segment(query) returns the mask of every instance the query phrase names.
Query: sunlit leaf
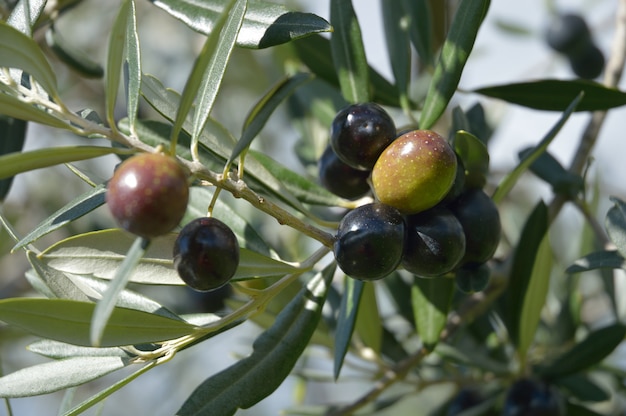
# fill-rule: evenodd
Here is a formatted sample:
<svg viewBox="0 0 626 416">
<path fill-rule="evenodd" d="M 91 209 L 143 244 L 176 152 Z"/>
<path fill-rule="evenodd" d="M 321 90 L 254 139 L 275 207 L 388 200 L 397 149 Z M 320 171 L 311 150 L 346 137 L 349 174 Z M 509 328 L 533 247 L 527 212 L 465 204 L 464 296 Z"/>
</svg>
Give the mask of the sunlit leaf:
<svg viewBox="0 0 626 416">
<path fill-rule="evenodd" d="M 355 331 L 365 346 L 371 349 L 377 354 L 381 352 L 383 325 L 377 300 L 376 295 L 375 285 L 371 284 L 366 284 L 362 292 L 359 310 L 357 315 Z"/>
<path fill-rule="evenodd" d="M 74 386 L 80 385 L 125 367 L 129 363 L 122 357 L 74 357 L 37 365 L 20 370 L 0 378 L 0 397 L 10 398 L 40 395 L 50 393 Z"/>
<path fill-rule="evenodd" d="M 27 349 L 30 351 L 46 357 L 57 359 L 62 359 L 76 357 L 113 357 L 128 358 L 132 356 L 129 353 L 123 349 L 118 347 L 99 348 L 79 346 L 46 339 L 43 339 L 27 345 Z"/>
<path fill-rule="evenodd" d="M 32 27 L 39 18 L 44 9 L 46 2 L 45 0 L 20 0 L 14 7 L 10 15 L 7 20 L 7 23 L 19 30 L 27 36 L 32 36 Z"/>
<path fill-rule="evenodd" d="M 441 51 L 419 121 L 420 127 L 424 129 L 430 129 L 443 113 L 456 90 L 466 62 L 472 50 L 477 34 L 490 5 L 490 0 L 464 0 L 460 3 L 453 20 L 449 32 Z"/>
<path fill-rule="evenodd" d="M 493 195 L 492 198 L 497 205 L 508 193 L 517 182 L 519 178 L 546 149 L 559 132 L 579 103 L 583 96 L 581 93 L 572 101 L 567 109 L 561 116 L 557 122 L 540 142 L 534 147 L 533 151 L 527 153 L 517 166 L 500 182 Z"/>
<path fill-rule="evenodd" d="M 369 84 L 369 69 L 362 39 L 360 26 L 352 5 L 352 0 L 330 0 L 330 20 L 334 29 L 330 42 L 333 61 L 343 96 L 349 103 L 361 103 L 370 101 Z"/>
<path fill-rule="evenodd" d="M 126 30 L 123 65 L 125 77 L 126 96 L 127 106 L 127 113 L 130 125 L 134 127 L 139 105 L 141 81 L 142 73 L 140 48 L 137 29 L 137 20 L 135 2 L 131 0 L 126 23 Z"/>
<path fill-rule="evenodd" d="M 415 48 L 422 62 L 427 66 L 434 66 L 434 56 L 432 48 L 433 41 L 432 39 L 433 35 L 432 18 L 432 14 L 428 0 L 402 0 L 402 5 L 407 15 L 410 19 L 408 28 L 411 41 Z M 384 0 L 381 2 L 384 4 Z"/>
<path fill-rule="evenodd" d="M 423 278 L 415 277 L 411 292 L 411 297 L 414 317 L 417 331 L 425 347 L 429 350 L 433 350 L 437 344 L 441 333 L 446 323 L 448 314 L 451 307 L 452 296 L 455 288 L 455 283 L 453 279 L 443 278 Z"/>
<path fill-rule="evenodd" d="M 66 275 L 60 271 L 49 266 L 44 262 L 39 259 L 35 253 L 31 251 L 27 251 L 26 255 L 33 269 L 31 273 L 27 273 L 26 277 L 34 288 L 47 297 L 78 300 L 81 301 L 90 301 L 89 296 L 82 290 Z"/>
<path fill-rule="evenodd" d="M 344 279 L 344 289 L 341 301 L 335 332 L 334 360 L 333 375 L 336 381 L 339 376 L 344 360 L 346 354 L 350 346 L 358 312 L 361 298 L 365 284 L 363 281 L 350 278 L 346 276 Z"/>
<path fill-rule="evenodd" d="M 261 334 L 254 343 L 252 354 L 226 369 L 205 380 L 189 397 L 177 414 L 181 416 L 210 414 L 231 415 L 241 408 L 249 408 L 271 394 L 286 378 L 308 344 L 309 340 L 319 321 L 324 303 L 335 269 L 333 264 L 311 279 L 298 295 L 282 310 L 273 326 Z"/>
<path fill-rule="evenodd" d="M 593 81 L 579 79 L 575 80 L 553 80 L 526 82 L 481 88 L 473 91 L 487 96 L 504 100 L 511 103 L 539 110 L 550 111 L 565 111 L 582 91 L 584 95 L 574 111 L 587 111 L 606 110 L 618 107 L 626 104 L 626 93 L 617 89 L 608 87 Z"/>
<path fill-rule="evenodd" d="M 410 75 L 412 54 L 409 36 L 409 19 L 403 7 L 405 3 L 404 0 L 383 0 L 380 5 L 384 24 L 384 29 L 386 44 L 390 62 L 396 85 L 398 89 L 401 103 L 406 112 L 410 110 L 408 94 Z"/>
<path fill-rule="evenodd" d="M 244 19 L 242 27 L 237 37 L 237 45 L 248 48 L 266 48 L 304 37 L 314 33 L 327 32 L 331 30 L 330 24 L 322 18 L 313 14 L 289 11 L 283 5 L 264 1 L 252 1 L 249 6 Z M 194 30 L 207 35 L 213 31 L 216 23 L 225 6 L 223 1 L 217 0 L 205 0 L 201 2 L 190 0 L 151 0 L 154 4 L 185 23 Z"/>
<path fill-rule="evenodd" d="M 40 337 L 81 346 L 91 346 L 90 335 L 91 317 L 95 307 L 94 303 L 62 299 L 14 298 L 0 300 L 0 320 L 8 324 L 17 326 Z M 115 308 L 111 315 L 100 343 L 100 347 L 110 347 L 163 341 L 180 337 L 192 333 L 195 327 L 182 321 L 140 311 L 124 308 Z"/>
<path fill-rule="evenodd" d="M 605 220 L 605 226 L 608 234 L 611 240 L 615 245 L 619 253 L 623 258 L 626 254 L 626 202 L 616 197 L 611 197 L 610 199 L 614 204 L 607 213 Z"/>
</svg>

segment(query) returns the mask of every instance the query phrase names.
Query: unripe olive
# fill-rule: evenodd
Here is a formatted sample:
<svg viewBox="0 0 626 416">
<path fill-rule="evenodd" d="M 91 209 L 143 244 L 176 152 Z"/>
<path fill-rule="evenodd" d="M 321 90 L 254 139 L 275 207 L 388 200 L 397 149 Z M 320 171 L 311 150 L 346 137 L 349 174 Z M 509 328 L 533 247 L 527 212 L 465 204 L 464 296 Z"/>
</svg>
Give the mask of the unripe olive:
<svg viewBox="0 0 626 416">
<path fill-rule="evenodd" d="M 418 213 L 434 206 L 444 198 L 451 188 L 455 180 L 457 169 L 457 156 L 447 141 L 441 135 L 429 130 L 416 130 L 405 134 L 395 140 L 382 152 L 372 171 L 372 183 L 375 194 L 381 202 L 396 208 L 405 214 Z"/>
<path fill-rule="evenodd" d="M 402 261 L 402 265 L 407 271 L 422 277 L 432 277 L 442 275 L 454 269 L 464 256 L 466 247 L 464 231 L 460 223 L 450 210 L 443 207 L 436 207 L 407 217 L 407 237 Z"/>
<path fill-rule="evenodd" d="M 178 225 L 185 213 L 189 197 L 188 176 L 187 172 L 174 158 L 158 153 L 143 153 L 125 160 L 116 170 L 108 185 L 106 196 L 106 202 L 114 218 L 119 226 L 134 234 L 146 238 L 151 238 L 159 236 L 171 231 Z"/>
<path fill-rule="evenodd" d="M 469 189 L 462 194 L 448 206 L 459 221 L 463 228 L 466 240 L 466 248 L 464 256 L 460 263 L 471 263 L 480 264 L 485 262 L 491 258 L 495 252 L 499 243 L 501 234 L 501 224 L 498 210 L 492 199 L 482 189 Z"/>
</svg>

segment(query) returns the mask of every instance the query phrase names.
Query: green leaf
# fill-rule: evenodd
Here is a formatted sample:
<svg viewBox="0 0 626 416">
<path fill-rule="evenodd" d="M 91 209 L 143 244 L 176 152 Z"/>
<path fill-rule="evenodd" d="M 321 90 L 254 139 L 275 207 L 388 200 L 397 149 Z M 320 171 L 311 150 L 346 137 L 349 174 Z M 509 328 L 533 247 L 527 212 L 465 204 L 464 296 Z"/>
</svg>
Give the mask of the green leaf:
<svg viewBox="0 0 626 416">
<path fill-rule="evenodd" d="M 540 201 L 529 216 L 524 226 L 520 237 L 514 251 L 508 287 L 501 298 L 503 310 L 502 317 L 514 344 L 520 349 L 522 338 L 521 317 L 533 275 L 533 268 L 536 263 L 540 247 L 548 228 L 547 208 L 544 202 Z M 537 270 L 538 280 L 540 273 Z M 525 342 L 528 337 L 525 333 Z M 529 300 L 529 307 L 532 300 Z M 540 258 L 544 259 L 542 254 Z"/>
<path fill-rule="evenodd" d="M 558 193 L 562 193 L 569 197 L 574 197 L 578 194 L 583 191 L 584 185 L 584 181 L 581 176 L 573 174 L 568 171 L 546 150 L 530 165 L 529 169 L 540 178 L 552 186 L 553 190 Z M 520 161 L 533 150 L 532 147 L 519 152 Z"/>
<path fill-rule="evenodd" d="M 580 404 L 575 403 L 567 400 L 565 408 L 565 414 L 572 416 L 602 416 L 601 414 L 594 411 Z"/>
<path fill-rule="evenodd" d="M 248 154 L 253 157 L 273 175 L 277 178 L 281 178 L 284 186 L 300 201 L 304 203 L 329 206 L 342 206 L 346 204 L 346 201 L 317 184 L 275 161 L 264 153 L 252 150 Z"/>
<path fill-rule="evenodd" d="M 607 213 L 605 220 L 605 227 L 611 240 L 616 247 L 619 253 L 623 258 L 626 254 L 626 202 L 616 197 L 610 197 L 610 199 L 614 204 Z"/>
<path fill-rule="evenodd" d="M 554 380 L 554 383 L 559 387 L 566 390 L 570 396 L 574 397 L 578 400 L 584 402 L 602 402 L 610 399 L 611 397 L 608 392 L 592 380 L 589 376 L 579 373 Z"/>
<path fill-rule="evenodd" d="M 519 178 L 546 149 L 561 129 L 583 97 L 582 93 L 572 101 L 567 109 L 561 116 L 557 122 L 540 142 L 534 147 L 533 151 L 528 153 L 520 162 L 517 167 L 507 175 L 500 183 L 494 192 L 492 198 L 497 205 L 508 193 L 517 182 Z"/>
<path fill-rule="evenodd" d="M 70 125 L 65 121 L 58 118 L 39 107 L 2 92 L 2 84 L 0 84 L 0 114 L 22 120 L 31 121 L 41 124 L 63 129 L 70 129 Z"/>
<path fill-rule="evenodd" d="M 64 226 L 94 210 L 105 203 L 106 185 L 101 184 L 95 187 L 74 199 L 43 221 L 13 247 L 12 252 L 29 245 L 43 236 Z"/>
<path fill-rule="evenodd" d="M 519 356 L 524 357 L 534 339 L 536 331 L 540 321 L 541 313 L 546 302 L 552 269 L 553 255 L 547 233 L 540 243 L 530 277 L 529 276 L 528 288 L 523 295 L 523 302 L 519 319 L 519 341 L 517 349 Z"/>
<path fill-rule="evenodd" d="M 176 414 L 182 416 L 211 414 L 216 416 L 232 415 L 240 408 L 249 408 L 271 394 L 287 377 L 306 347 L 319 322 L 323 305 L 335 270 L 335 265 L 331 264 L 322 272 L 314 276 L 292 301 L 290 301 L 279 315 L 274 325 L 259 336 L 253 345 L 253 351 L 251 355 L 204 381 L 192 394 Z"/>
<path fill-rule="evenodd" d="M 343 96 L 349 103 L 361 103 L 370 101 L 369 86 L 369 68 L 361 35 L 361 31 L 358 20 L 353 8 L 351 0 L 330 0 L 330 20 L 334 30 L 330 41 L 331 51 L 335 68 Z"/>
<path fill-rule="evenodd" d="M 33 287 L 46 296 L 83 301 L 90 301 L 89 297 L 66 275 L 60 271 L 49 266 L 44 262 L 39 259 L 35 253 L 31 251 L 27 251 L 26 255 L 32 267 L 32 272 L 25 275 Z"/>
<path fill-rule="evenodd" d="M 381 352 L 382 345 L 383 325 L 376 297 L 375 285 L 371 284 L 366 284 L 362 292 L 359 308 L 357 315 L 355 330 L 363 344 L 378 354 Z"/>
<path fill-rule="evenodd" d="M 8 398 L 25 397 L 46 394 L 88 382 L 125 367 L 129 362 L 119 357 L 75 357 L 32 366 L 15 372 L 0 378 L 0 397 Z"/>
<path fill-rule="evenodd" d="M 459 6 L 451 25 L 450 30 L 441 51 L 419 121 L 421 129 L 430 129 L 443 113 L 456 90 L 466 62 L 472 50 L 477 34 L 490 5 L 490 0 L 463 0 Z"/>
<path fill-rule="evenodd" d="M 621 323 L 615 323 L 589 333 L 586 338 L 576 344 L 570 349 L 555 359 L 554 361 L 543 368 L 540 368 L 538 374 L 547 379 L 559 379 L 585 370 L 594 365 L 599 363 L 616 349 L 622 342 L 626 334 L 626 326 Z"/>
<path fill-rule="evenodd" d="M 350 346 L 360 304 L 361 298 L 365 284 L 365 282 L 351 278 L 347 276 L 344 279 L 344 290 L 342 295 L 335 333 L 334 360 L 333 374 L 335 381 L 338 379 L 346 354 Z"/>
<path fill-rule="evenodd" d="M 242 47 L 258 49 L 274 46 L 307 36 L 314 33 L 327 32 L 332 30 L 330 24 L 321 17 L 309 13 L 291 12 L 282 5 L 263 1 L 252 1 L 249 6 L 241 29 L 237 37 L 237 45 Z M 190 0 L 151 0 L 153 4 L 161 8 L 174 17 L 182 21 L 195 31 L 208 35 L 212 32 L 217 20 L 224 9 L 224 2 L 217 0 L 205 0 L 201 2 Z"/>
<path fill-rule="evenodd" d="M 7 20 L 7 23 L 19 30 L 26 35 L 32 37 L 32 28 L 37 20 L 38 20 L 46 5 L 46 0 L 20 0 L 14 7 L 10 15 Z"/>
<path fill-rule="evenodd" d="M 573 80 L 549 80 L 544 80 L 487 87 L 474 90 L 473 92 L 530 108 L 547 111 L 565 111 L 573 100 L 583 91 L 584 96 L 574 111 L 600 111 L 618 107 L 626 104 L 626 93 L 614 88 L 610 88 L 596 82 L 581 79 Z"/>
<path fill-rule="evenodd" d="M 600 251 L 591 253 L 577 260 L 570 266 L 566 269 L 566 273 L 570 274 L 584 272 L 599 269 L 626 269 L 626 261 L 622 255 L 616 250 L 612 250 L 608 251 Z"/>
<path fill-rule="evenodd" d="M 121 6 L 113 25 L 109 39 L 106 73 L 105 84 L 106 120 L 113 129 L 116 125 L 114 113 L 120 84 L 122 67 L 126 46 L 127 48 L 128 22 L 129 18 L 132 18 L 134 6 L 133 0 L 124 0 Z"/>
<path fill-rule="evenodd" d="M 55 25 L 51 24 L 45 35 L 45 39 L 48 46 L 57 58 L 74 70 L 78 72 L 84 77 L 97 78 L 102 78 L 104 74 L 104 68 L 96 62 L 86 53 L 78 49 L 64 38 L 59 32 Z"/>
<path fill-rule="evenodd" d="M 91 346 L 90 335 L 91 317 L 95 307 L 94 303 L 62 299 L 14 298 L 0 300 L 0 320 L 8 324 L 19 327 L 40 337 L 81 346 Z M 121 346 L 165 341 L 187 335 L 193 332 L 195 327 L 182 321 L 131 309 L 118 307 L 113 310 L 103 335 L 100 346 L 105 347 Z"/>
<path fill-rule="evenodd" d="M 262 129 L 271 115 L 273 114 L 277 107 L 291 95 L 295 89 L 312 79 L 311 74 L 300 73 L 295 75 L 285 78 L 272 87 L 253 107 L 248 114 L 244 122 L 241 137 L 234 148 L 227 162 L 232 163 L 240 154 L 248 149 L 252 141 Z"/>
<path fill-rule="evenodd" d="M 465 182 L 468 187 L 482 188 L 486 184 L 489 171 L 490 158 L 486 145 L 475 136 L 463 130 L 460 130 L 455 133 L 454 140 L 454 149 L 456 154 L 461 158 L 465 172 Z"/>
<path fill-rule="evenodd" d="M 389 56 L 390 62 L 396 85 L 398 89 L 403 109 L 408 112 L 410 108 L 408 92 L 410 78 L 411 60 L 412 56 L 409 35 L 409 19 L 403 7 L 406 2 L 403 0 L 383 0 L 380 5 L 384 24 L 384 30 L 387 49 Z"/>
<path fill-rule="evenodd" d="M 90 332 L 91 345 L 95 346 L 99 346 L 109 318 L 117 302 L 118 296 L 125 288 L 135 268 L 147 250 L 151 241 L 142 237 L 137 237 L 126 254 L 123 260 L 115 272 L 115 275 L 97 303 L 92 318 Z"/>
<path fill-rule="evenodd" d="M 119 229 L 112 229 L 82 234 L 65 239 L 51 246 L 41 253 L 39 257 L 43 263 L 48 266 L 66 273 L 96 277 L 102 279 L 112 279 L 134 240 L 133 236 Z M 152 240 L 150 246 L 135 268 L 130 278 L 130 282 L 146 284 L 179 285 L 184 284 L 173 267 L 172 258 L 173 247 L 177 234 L 171 233 Z M 240 263 L 233 280 L 243 280 L 255 277 L 274 276 L 290 273 L 299 270 L 291 264 L 270 258 L 244 248 L 240 248 Z"/>
<path fill-rule="evenodd" d="M 27 125 L 25 121 L 13 118 L 12 117 L 0 116 L 0 136 L 2 139 L 0 142 L 0 156 L 16 152 L 21 152 L 25 141 Z M 0 180 L 0 202 L 3 201 L 9 192 L 13 181 L 13 176 Z"/>
<path fill-rule="evenodd" d="M 231 0 L 223 10 L 195 63 L 184 87 L 171 136 L 176 137 L 182 128 L 186 118 L 197 99 L 197 104 L 193 114 L 193 120 L 191 128 L 192 152 L 195 147 L 200 135 L 206 124 L 214 103 L 228 62 L 247 6 L 247 0 Z"/>
<path fill-rule="evenodd" d="M 141 67 L 141 62 L 140 47 L 138 38 L 135 2 L 131 0 L 126 21 L 126 28 L 123 65 L 126 80 L 125 84 L 126 88 L 127 113 L 131 129 L 134 129 L 136 119 L 139 105 L 140 92 L 142 72 Z"/>
<path fill-rule="evenodd" d="M 432 14 L 428 0 L 402 0 L 402 5 L 407 15 L 410 19 L 409 26 L 409 33 L 411 41 L 415 48 L 423 64 L 430 67 L 434 66 L 433 39 Z"/>
<path fill-rule="evenodd" d="M 450 310 L 455 287 L 455 283 L 453 279 L 445 278 L 423 278 L 415 277 L 414 282 L 411 288 L 411 298 L 416 329 L 426 349 L 432 351 L 439 341 L 439 337 L 446 323 L 448 314 Z"/>
<path fill-rule="evenodd" d="M 0 57 L 1 67 L 21 69 L 34 78 L 43 88 L 47 92 L 55 99 L 59 100 L 56 84 L 56 79 L 55 74 L 40 48 L 34 40 L 13 27 L 4 22 L 0 21 L 0 39 L 2 39 L 2 43 L 0 43 Z"/>
<path fill-rule="evenodd" d="M 75 357 L 113 357 L 128 358 L 132 356 L 124 349 L 117 347 L 103 348 L 99 348 L 79 346 L 69 344 L 51 340 L 43 339 L 30 344 L 26 347 L 30 351 L 40 355 L 55 359 L 63 359 Z"/>
<path fill-rule="evenodd" d="M 65 163 L 94 158 L 110 154 L 125 153 L 125 151 L 109 147 L 85 146 L 69 146 L 65 147 L 59 147 L 45 148 L 24 152 L 16 152 L 0 156 L 0 179 L 11 177 L 17 174 L 32 170 L 43 168 Z"/>
<path fill-rule="evenodd" d="M 330 41 L 322 36 L 316 35 L 311 36 L 293 43 L 293 46 L 298 57 L 317 77 L 336 87 L 339 87 L 339 80 L 333 62 Z M 383 105 L 396 106 L 400 106 L 397 88 L 370 66 L 368 67 L 370 85 L 367 87 L 371 92 L 373 100 Z"/>
</svg>

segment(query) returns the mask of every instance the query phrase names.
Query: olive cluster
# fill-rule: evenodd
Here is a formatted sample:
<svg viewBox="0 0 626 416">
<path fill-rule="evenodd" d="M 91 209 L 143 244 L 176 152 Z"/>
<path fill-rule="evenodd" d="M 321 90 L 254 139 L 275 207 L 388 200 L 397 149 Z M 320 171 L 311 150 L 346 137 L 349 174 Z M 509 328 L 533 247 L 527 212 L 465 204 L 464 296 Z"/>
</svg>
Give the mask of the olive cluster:
<svg viewBox="0 0 626 416">
<path fill-rule="evenodd" d="M 188 172 L 172 157 L 159 153 L 142 153 L 127 159 L 116 170 L 107 187 L 106 201 L 112 215 L 120 227 L 134 234 L 147 239 L 158 237 L 172 231 L 181 221 L 186 211 L 189 197 Z M 203 217 L 191 221 L 180 231 L 174 245 L 173 252 L 174 265 L 181 279 L 190 287 L 199 291 L 207 291 L 216 289 L 226 284 L 234 275 L 239 263 L 239 246 L 236 236 L 227 225 L 215 218 Z"/>
<path fill-rule="evenodd" d="M 579 77 L 587 79 L 593 79 L 598 77 L 604 68 L 605 60 L 601 51 L 594 42 L 589 28 L 584 18 L 577 14 L 568 13 L 556 15 L 545 34 L 547 44 L 553 49 L 567 57 L 573 72 Z"/>
<path fill-rule="evenodd" d="M 390 116 L 377 104 L 366 103 L 352 105 L 340 111 L 332 123 L 329 151 L 338 161 L 368 177 L 362 181 L 373 190 L 375 201 L 358 207 L 348 212 L 340 221 L 333 249 L 339 267 L 350 277 L 362 280 L 376 280 L 385 277 L 400 267 L 420 277 L 435 277 L 455 271 L 461 287 L 468 286 L 467 281 L 488 274 L 485 264 L 493 255 L 499 242 L 501 229 L 498 211 L 494 203 L 481 187 L 466 183 L 463 162 L 445 139 L 433 131 L 417 130 L 406 132 L 397 137 L 391 133 L 395 128 Z M 350 193 L 348 188 L 353 179 L 346 181 L 337 173 L 334 177 L 326 170 L 323 156 L 319 174 L 322 183 L 340 182 L 343 196 Z"/>
</svg>

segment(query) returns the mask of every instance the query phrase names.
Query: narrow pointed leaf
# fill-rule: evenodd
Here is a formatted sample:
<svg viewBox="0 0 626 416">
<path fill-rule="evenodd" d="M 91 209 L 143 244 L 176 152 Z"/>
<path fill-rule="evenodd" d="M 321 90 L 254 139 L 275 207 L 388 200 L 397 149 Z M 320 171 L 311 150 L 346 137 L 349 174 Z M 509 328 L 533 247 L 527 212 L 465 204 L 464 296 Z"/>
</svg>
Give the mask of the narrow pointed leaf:
<svg viewBox="0 0 626 416">
<path fill-rule="evenodd" d="M 29 121 L 62 129 L 69 129 L 70 125 L 66 121 L 62 120 L 40 108 L 32 104 L 23 101 L 15 97 L 2 92 L 2 88 L 0 83 L 0 114 L 22 120 Z"/>
<path fill-rule="evenodd" d="M 126 286 L 136 266 L 145 253 L 149 245 L 150 241 L 140 237 L 137 237 L 126 254 L 120 265 L 115 271 L 115 275 L 104 292 L 101 299 L 98 301 L 92 317 L 90 336 L 92 345 L 99 346 L 105 328 L 109 318 L 117 302 L 117 299 L 120 293 Z"/>
<path fill-rule="evenodd" d="M 7 23 L 19 30 L 27 36 L 32 36 L 32 28 L 40 16 L 44 9 L 46 4 L 46 0 L 21 0 L 14 8 L 7 20 Z M 25 8 L 27 4 L 29 7 Z"/>
<path fill-rule="evenodd" d="M 455 283 L 453 279 L 445 278 L 423 278 L 415 277 L 411 292 L 411 297 L 416 328 L 425 348 L 432 351 L 438 343 L 441 332 L 445 326 L 450 308 L 455 287 Z"/>
<path fill-rule="evenodd" d="M 626 105 L 626 93 L 614 88 L 610 88 L 596 82 L 581 79 L 575 80 L 564 80 L 549 79 L 537 81 L 517 83 L 486 87 L 474 90 L 473 92 L 499 99 L 515 104 L 539 110 L 564 112 L 573 100 L 583 91 L 584 96 L 574 111 L 580 112 L 585 111 L 601 111 Z"/>
<path fill-rule="evenodd" d="M 605 227 L 610 238 L 613 243 L 622 257 L 626 256 L 626 202 L 616 197 L 611 197 L 610 199 L 614 204 L 607 213 L 605 220 Z"/>
<path fill-rule="evenodd" d="M 27 257 L 30 263 L 33 268 L 31 277 L 27 275 L 28 280 L 37 279 L 37 282 L 30 281 L 32 285 L 43 294 L 50 297 L 55 297 L 65 299 L 70 299 L 82 301 L 89 301 L 89 298 L 70 278 L 60 271 L 51 267 L 39 259 L 35 253 L 31 251 L 27 251 Z"/>
<path fill-rule="evenodd" d="M 110 126 L 115 128 L 116 122 L 114 117 L 114 113 L 118 95 L 118 91 L 122 74 L 122 64 L 124 60 L 124 53 L 127 46 L 127 33 L 128 21 L 131 17 L 134 4 L 132 0 L 124 0 L 112 27 L 109 39 L 106 71 L 105 84 L 106 119 Z"/>
<path fill-rule="evenodd" d="M 433 43 L 432 24 L 432 15 L 428 0 L 402 0 L 402 4 L 407 15 L 410 19 L 409 26 L 409 32 L 411 41 L 415 48 L 422 62 L 427 66 L 434 66 L 434 54 L 432 48 Z"/>
<path fill-rule="evenodd" d="M 241 29 L 237 37 L 237 46 L 249 48 L 264 48 L 274 46 L 316 33 L 331 31 L 331 26 L 326 20 L 314 14 L 288 11 L 283 5 L 264 1 L 252 1 L 249 6 Z M 171 15 L 182 21 L 195 31 L 208 35 L 213 31 L 217 21 L 225 6 L 223 1 L 217 0 L 205 0 L 201 2 L 190 0 L 151 0 L 153 4 L 161 8 Z"/>
<path fill-rule="evenodd" d="M 337 326 L 335 330 L 334 363 L 333 372 L 334 380 L 338 379 L 343 363 L 351 342 L 354 329 L 365 282 L 351 278 L 347 276 L 344 279 L 344 288 L 337 320 Z"/>
<path fill-rule="evenodd" d="M 380 3 L 384 25 L 385 38 L 390 62 L 396 85 L 398 89 L 401 102 L 405 110 L 410 110 L 409 105 L 408 90 L 409 86 L 412 55 L 408 31 L 409 19 L 403 7 L 404 0 L 382 0 Z"/>
<path fill-rule="evenodd" d="M 40 47 L 36 44 L 34 40 L 18 30 L 4 22 L 0 21 L 0 38 L 2 41 L 0 44 L 0 67 L 20 69 L 27 73 L 31 76 L 42 86 L 44 90 L 54 98 L 58 99 L 56 83 L 56 77 L 49 63 L 46 59 Z"/>
<path fill-rule="evenodd" d="M 300 73 L 284 79 L 280 81 L 269 90 L 253 107 L 248 114 L 244 122 L 243 129 L 241 137 L 234 148 L 227 163 L 233 162 L 242 152 L 248 149 L 252 141 L 258 134 L 279 105 L 289 97 L 298 87 L 312 79 L 311 74 Z"/>
<path fill-rule="evenodd" d="M 47 234 L 60 228 L 92 211 L 105 203 L 106 185 L 98 185 L 85 193 L 77 197 L 42 222 L 23 238 L 13 247 L 12 252 L 30 244 Z"/>
<path fill-rule="evenodd" d="M 16 152 L 0 156 L 0 179 L 11 177 L 17 174 L 32 170 L 53 166 L 60 164 L 82 160 L 90 159 L 106 155 L 126 152 L 119 149 L 108 147 L 86 146 L 69 146 L 67 147 L 61 147 L 45 148 L 24 152 Z"/>
<path fill-rule="evenodd" d="M 91 346 L 90 335 L 91 317 L 95 307 L 95 303 L 61 299 L 13 298 L 0 300 L 0 320 L 10 325 L 14 325 L 40 337 L 81 346 Z M 180 337 L 192 333 L 195 327 L 182 321 L 140 311 L 124 308 L 115 308 L 112 312 L 100 343 L 100 347 L 112 347 L 163 341 Z"/>
<path fill-rule="evenodd" d="M 131 1 L 126 22 L 126 30 L 123 65 L 126 80 L 125 84 L 126 88 L 127 112 L 130 126 L 134 129 L 139 104 L 141 80 L 142 73 L 141 66 L 141 59 L 137 28 L 135 1 Z"/>
<path fill-rule="evenodd" d="M 569 274 L 577 273 L 599 269 L 626 269 L 626 260 L 618 251 L 615 250 L 611 251 L 600 251 L 589 254 L 577 260 L 570 266 L 566 269 L 566 273 L 571 273 Z"/>
<path fill-rule="evenodd" d="M 94 61 L 90 55 L 80 50 L 65 38 L 61 34 L 53 23 L 46 32 L 45 39 L 48 46 L 58 59 L 75 71 L 79 72 L 82 76 L 92 78 L 102 78 L 104 75 L 104 68 L 98 63 Z"/>
<path fill-rule="evenodd" d="M 539 370 L 539 375 L 545 378 L 552 379 L 565 377 L 579 372 L 599 363 L 616 349 L 623 341 L 626 334 L 626 326 L 621 323 L 616 323 L 589 333 L 586 338 L 576 344 L 569 350 L 558 357 L 551 363 L 545 367 Z"/>
<path fill-rule="evenodd" d="M 519 342 L 517 350 L 520 356 L 525 356 L 528 349 L 533 341 L 547 297 L 552 267 L 553 254 L 550 245 L 549 239 L 546 234 L 542 240 L 539 246 L 528 285 L 528 289 L 524 295 L 524 299 L 519 317 Z"/>
<path fill-rule="evenodd" d="M 490 0 L 463 0 L 459 6 L 442 49 L 419 120 L 420 128 L 425 129 L 430 129 L 443 113 L 456 90 L 465 65 L 473 47 L 477 34 L 490 5 Z"/>
<path fill-rule="evenodd" d="M 512 170 L 500 183 L 494 192 L 492 198 L 496 204 L 503 200 L 503 199 L 517 182 L 519 178 L 546 149 L 564 125 L 583 97 L 582 92 L 573 100 L 557 122 L 535 147 L 532 152 L 528 152 L 515 169 Z"/>
<path fill-rule="evenodd" d="M 547 207 L 541 200 L 527 219 L 514 252 L 508 286 L 502 298 L 503 311 L 502 316 L 508 330 L 509 334 L 515 345 L 519 348 L 520 344 L 521 323 L 520 319 L 529 287 L 534 267 L 540 247 L 548 228 Z"/>
<path fill-rule="evenodd" d="M 331 50 L 335 68 L 343 96 L 350 103 L 370 102 L 369 85 L 369 70 L 359 24 L 357 17 L 353 8 L 351 0 L 330 0 L 330 18 L 334 31 L 331 37 Z"/>
<path fill-rule="evenodd" d="M 376 286 L 372 284 L 366 284 L 362 292 L 361 299 L 357 316 L 355 330 L 363 344 L 378 354 L 381 352 L 382 342 L 383 325 L 376 296 Z"/>
<path fill-rule="evenodd" d="M 0 397 L 9 398 L 24 397 L 47 394 L 67 388 L 83 384 L 120 369 L 127 365 L 127 361 L 119 357 L 75 357 L 37 365 L 20 370 L 0 378 Z"/>
<path fill-rule="evenodd" d="M 299 293 L 283 310 L 278 316 L 274 325 L 266 331 L 254 342 L 252 354 L 228 368 L 204 381 L 192 394 L 176 414 L 182 416 L 210 414 L 215 416 L 232 415 L 239 409 L 247 409 L 262 400 L 274 391 L 288 375 L 306 347 L 319 322 L 323 305 L 336 267 L 332 265 L 311 279 Z"/>
<path fill-rule="evenodd" d="M 27 123 L 23 120 L 16 119 L 11 117 L 0 116 L 0 136 L 2 139 L 0 142 L 0 156 L 16 152 L 21 152 L 26 138 Z M 13 177 L 8 177 L 0 180 L 0 202 L 3 201 L 9 192 L 13 181 Z"/>
<path fill-rule="evenodd" d="M 28 345 L 27 349 L 32 352 L 36 353 L 40 355 L 55 359 L 62 359 L 76 357 L 113 357 L 128 358 L 132 356 L 123 349 L 118 347 L 103 348 L 99 348 L 79 346 L 69 344 L 51 340 L 44 339 L 32 343 Z"/>
</svg>

